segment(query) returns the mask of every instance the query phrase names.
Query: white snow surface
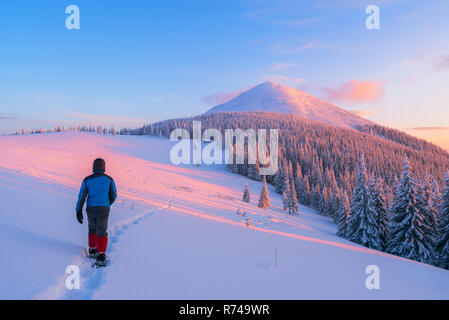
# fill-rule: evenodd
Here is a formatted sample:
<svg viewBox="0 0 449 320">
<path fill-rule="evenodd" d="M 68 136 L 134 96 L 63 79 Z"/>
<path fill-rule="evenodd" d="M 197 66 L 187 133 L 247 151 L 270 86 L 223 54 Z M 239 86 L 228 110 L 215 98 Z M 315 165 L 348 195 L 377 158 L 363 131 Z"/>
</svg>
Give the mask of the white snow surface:
<svg viewBox="0 0 449 320">
<path fill-rule="evenodd" d="M 262 184 L 228 172 L 224 166 L 176 166 L 169 163 L 169 152 L 173 142 L 159 138 L 70 133 L 0 137 L 0 203 L 0 299 L 394 299 L 449 299 L 449 273 L 445 270 L 368 249 L 336 236 L 336 228 L 330 220 L 301 205 L 299 216 L 289 216 L 282 209 L 281 197 L 269 186 L 271 206 L 268 210 L 258 209 L 257 202 Z M 92 160 L 101 156 L 107 161 L 107 171 L 116 181 L 119 196 L 110 213 L 108 255 L 111 263 L 104 269 L 91 268 L 91 262 L 83 256 L 83 249 L 87 244 L 87 221 L 81 226 L 75 219 L 75 203 L 82 179 L 90 174 Z M 65 285 L 66 277 L 65 271 L 68 265 L 78 265 L 81 273 L 80 289 L 68 290 Z M 380 290 L 368 290 L 364 284 L 368 276 L 365 271 L 370 264 L 380 268 Z M 251 193 L 251 203 L 241 202 L 242 190 L 247 182 Z M 237 208 L 246 216 L 237 215 Z"/>
<path fill-rule="evenodd" d="M 335 106 L 298 89 L 271 82 L 265 82 L 237 96 L 229 101 L 212 108 L 206 114 L 217 112 L 247 112 L 252 111 L 275 112 L 297 115 L 309 119 L 340 127 L 354 128 L 356 125 L 373 124 L 371 121 L 360 117 L 344 109 Z"/>
</svg>

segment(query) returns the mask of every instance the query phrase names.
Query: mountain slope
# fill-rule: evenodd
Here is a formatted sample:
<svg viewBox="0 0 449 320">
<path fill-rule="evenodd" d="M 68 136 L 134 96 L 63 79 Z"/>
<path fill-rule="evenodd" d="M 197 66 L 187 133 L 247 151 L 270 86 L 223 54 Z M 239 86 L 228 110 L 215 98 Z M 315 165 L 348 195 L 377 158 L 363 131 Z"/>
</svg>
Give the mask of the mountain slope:
<svg viewBox="0 0 449 320">
<path fill-rule="evenodd" d="M 0 198 L 4 210 L 0 210 L 0 240 L 2 251 L 9 258 L 0 260 L 0 298 L 111 299 L 282 299 L 363 299 L 414 298 L 449 299 L 449 282 L 448 271 L 375 251 L 350 242 L 335 235 L 335 227 L 329 218 L 320 216 L 310 209 L 301 205 L 299 216 L 288 216 L 282 209 L 282 198 L 269 186 L 271 207 L 264 211 L 256 206 L 262 184 L 228 172 L 223 168 L 176 166 L 170 164 L 169 154 L 174 142 L 158 138 L 61 133 L 0 138 L 0 151 L 5 155 L 0 165 Z M 107 169 L 117 182 L 119 197 L 112 208 L 109 227 L 110 244 L 108 253 L 112 263 L 105 269 L 92 269 L 88 260 L 82 256 L 82 246 L 86 245 L 88 226 L 77 224 L 73 210 L 81 180 L 90 170 L 91 158 L 102 155 L 107 161 Z M 69 265 L 78 265 L 81 272 L 81 290 L 67 290 L 65 268 Z M 381 290 L 368 290 L 365 286 L 367 265 L 377 265 L 381 272 Z M 240 200 L 243 187 L 247 182 L 251 192 L 251 203 L 244 203 Z M 41 146 L 51 146 L 44 155 Z M 246 216 L 235 214 L 239 208 Z"/>
<path fill-rule="evenodd" d="M 363 247 L 336 236 L 335 227 L 329 218 L 320 216 L 310 209 L 301 205 L 299 216 L 288 216 L 282 209 L 282 198 L 269 186 L 272 207 L 265 210 L 256 207 L 261 184 L 227 172 L 223 167 L 174 166 L 170 164 L 169 154 L 174 142 L 158 138 L 61 133 L 10 137 L 0 137 L 0 152 L 4 155 L 0 164 L 0 200 L 4 206 L 0 213 L 0 240 L 2 251 L 9 259 L 0 259 L 0 298 L 111 299 L 300 299 L 445 299 L 449 298 L 449 282 L 448 271 L 386 254 Z M 112 263 L 105 269 L 93 269 L 82 255 L 82 246 L 86 245 L 87 226 L 77 224 L 73 210 L 81 179 L 91 171 L 91 158 L 103 156 L 108 162 L 107 170 L 117 181 L 119 197 L 112 208 L 109 228 L 110 244 L 108 253 Z M 67 265 L 78 265 L 81 272 L 80 290 L 66 290 Z M 367 290 L 365 268 L 373 264 L 380 268 L 380 290 Z M 251 192 L 251 203 L 241 202 L 242 188 L 247 182 Z M 235 214 L 239 208 L 246 216 Z M 249 217 L 251 226 L 245 225 Z"/>
<path fill-rule="evenodd" d="M 297 115 L 313 120 L 341 127 L 352 127 L 359 125 L 372 124 L 372 122 L 357 116 L 346 110 L 337 107 L 329 103 L 297 89 L 271 82 L 266 82 L 255 87 L 243 93 L 231 100 L 215 107 L 206 112 L 206 114 L 217 112 L 247 112 L 252 111 L 275 112 Z"/>
</svg>

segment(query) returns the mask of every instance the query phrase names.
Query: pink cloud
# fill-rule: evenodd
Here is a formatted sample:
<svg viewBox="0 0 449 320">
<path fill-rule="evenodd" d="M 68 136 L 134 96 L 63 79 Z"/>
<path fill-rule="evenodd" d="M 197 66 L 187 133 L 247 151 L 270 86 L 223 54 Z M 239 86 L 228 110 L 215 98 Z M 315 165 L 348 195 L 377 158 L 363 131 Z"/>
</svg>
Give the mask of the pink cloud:
<svg viewBox="0 0 449 320">
<path fill-rule="evenodd" d="M 11 114 L 4 113 L 0 113 L 0 120 L 18 120 L 19 118 Z"/>
<path fill-rule="evenodd" d="M 421 127 L 411 128 L 411 130 L 421 130 L 425 131 L 438 130 L 449 130 L 449 127 L 442 127 L 435 126 L 431 127 Z"/>
<path fill-rule="evenodd" d="M 235 90 L 237 91 L 227 92 L 220 92 L 210 95 L 203 97 L 202 100 L 205 103 L 209 105 L 218 105 L 228 101 L 234 98 L 242 93 L 247 90 Z"/>
<path fill-rule="evenodd" d="M 436 58 L 435 59 L 434 71 L 441 71 L 449 69 L 449 54 L 445 55 L 443 55 Z"/>
<path fill-rule="evenodd" d="M 352 79 L 354 80 L 350 80 L 337 89 L 326 88 L 327 95 L 329 100 L 338 100 L 357 103 L 378 101 L 382 97 L 384 93 L 384 81 L 363 81 L 356 79 Z"/>
<path fill-rule="evenodd" d="M 292 54 L 297 54 L 318 47 L 317 43 L 313 42 L 309 42 L 299 46 L 289 47 L 276 43 L 271 46 L 271 50 L 279 54 L 283 54 L 287 55 Z"/>
</svg>

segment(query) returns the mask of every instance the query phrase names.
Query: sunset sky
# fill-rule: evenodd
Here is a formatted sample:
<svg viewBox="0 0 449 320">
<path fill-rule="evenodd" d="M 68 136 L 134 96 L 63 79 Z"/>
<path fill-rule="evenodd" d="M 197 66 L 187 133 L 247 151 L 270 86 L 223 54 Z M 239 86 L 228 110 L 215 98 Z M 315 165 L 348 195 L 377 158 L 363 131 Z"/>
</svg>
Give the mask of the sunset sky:
<svg viewBox="0 0 449 320">
<path fill-rule="evenodd" d="M 22 128 L 50 128 L 58 124 L 88 123 L 137 126 L 155 120 L 199 114 L 247 89 L 264 81 L 272 81 L 298 88 L 382 124 L 401 129 L 433 141 L 449 149 L 449 1 L 392 0 L 374 1 L 341 0 L 317 1 L 282 0 L 172 1 L 45 1 L 33 2 L 20 0 L 0 4 L 0 36 L 2 43 L 0 54 L 0 133 L 7 133 Z M 372 4 L 380 7 L 380 30 L 368 30 L 365 26 L 365 7 Z M 65 7 L 72 4 L 80 8 L 80 30 L 67 30 Z"/>
</svg>

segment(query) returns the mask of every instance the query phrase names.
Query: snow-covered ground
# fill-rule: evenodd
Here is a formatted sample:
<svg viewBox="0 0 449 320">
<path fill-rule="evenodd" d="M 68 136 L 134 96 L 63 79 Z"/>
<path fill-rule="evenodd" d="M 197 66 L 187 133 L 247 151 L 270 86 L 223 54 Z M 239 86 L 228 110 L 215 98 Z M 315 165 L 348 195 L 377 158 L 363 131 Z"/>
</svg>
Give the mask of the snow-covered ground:
<svg viewBox="0 0 449 320">
<path fill-rule="evenodd" d="M 262 184 L 228 172 L 221 166 L 175 166 L 170 164 L 169 155 L 172 142 L 157 138 L 69 133 L 0 137 L 0 299 L 167 299 L 391 299 L 449 299 L 449 273 L 444 270 L 361 247 L 336 236 L 333 222 L 302 206 L 298 217 L 287 216 L 281 209 L 281 198 L 269 187 L 272 206 L 267 211 L 256 207 Z M 116 179 L 119 197 L 111 212 L 109 231 L 110 235 L 109 256 L 112 263 L 104 269 L 94 269 L 82 253 L 87 241 L 87 224 L 79 225 L 75 218 L 75 202 L 82 179 L 91 172 L 91 162 L 97 157 L 104 157 L 107 163 L 107 173 Z M 81 271 L 81 290 L 68 290 L 65 286 L 67 265 L 78 265 Z M 367 290 L 365 268 L 376 264 L 380 270 L 380 290 Z M 241 202 L 242 190 L 247 182 L 251 191 L 251 204 Z M 244 216 L 236 214 L 239 208 Z"/>
</svg>

